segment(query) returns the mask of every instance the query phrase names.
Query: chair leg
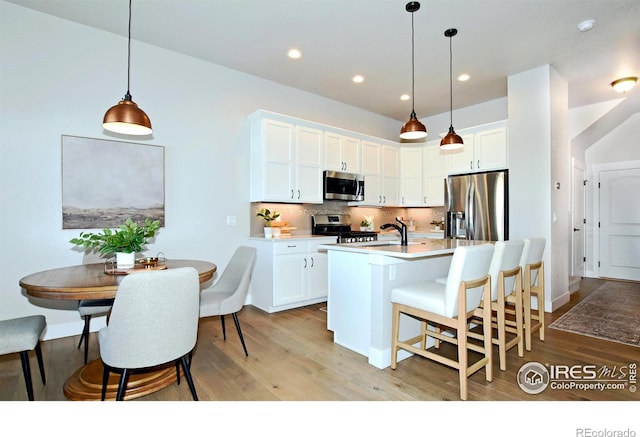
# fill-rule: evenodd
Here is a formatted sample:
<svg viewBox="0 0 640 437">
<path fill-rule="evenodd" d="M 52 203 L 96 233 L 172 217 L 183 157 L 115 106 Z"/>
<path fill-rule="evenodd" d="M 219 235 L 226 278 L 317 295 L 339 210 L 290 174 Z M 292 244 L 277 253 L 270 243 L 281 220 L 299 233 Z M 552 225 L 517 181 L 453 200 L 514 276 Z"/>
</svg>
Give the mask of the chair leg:
<svg viewBox="0 0 640 437">
<path fill-rule="evenodd" d="M 246 356 L 248 357 L 248 353 L 247 350 L 243 336 L 238 318 L 237 313 L 233 313 L 232 316 L 239 336 Z"/>
<path fill-rule="evenodd" d="M 178 360 L 177 359 L 175 363 L 176 371 L 176 377 L 177 385 L 180 385 L 181 380 L 180 375 L 180 364 Z"/>
<path fill-rule="evenodd" d="M 82 344 L 84 339 L 84 363 L 87 364 L 88 360 L 88 340 L 90 328 L 90 323 L 91 315 L 85 315 L 84 318 L 84 325 L 83 329 L 78 345 L 78 350 Z"/>
<path fill-rule="evenodd" d="M 41 347 L 40 342 L 38 342 L 35 347 L 35 351 L 38 363 L 40 373 L 43 384 L 44 385 L 46 385 L 46 380 L 43 360 Z"/>
<path fill-rule="evenodd" d="M 468 357 L 467 346 L 467 331 L 466 320 L 461 320 L 458 322 L 457 335 L 458 357 L 459 385 L 460 383 L 460 398 L 463 400 L 467 400 Z"/>
<path fill-rule="evenodd" d="M 108 382 L 109 377 L 110 373 L 109 367 L 105 364 L 103 362 L 103 373 L 102 384 L 101 397 L 101 401 L 105 401 Z"/>
<path fill-rule="evenodd" d="M 182 364 L 183 369 L 185 373 L 185 377 L 187 380 L 188 385 L 194 400 L 194 401 L 198 401 L 197 393 L 192 377 L 190 370 L 190 366 L 188 364 L 185 356 L 182 356 L 179 361 L 176 361 L 176 365 Z"/>
<path fill-rule="evenodd" d="M 221 320 L 223 334 L 223 338 L 226 342 L 226 333 L 225 322 L 224 315 L 222 315 L 220 316 Z"/>
<path fill-rule="evenodd" d="M 29 360 L 28 351 L 21 351 L 20 353 L 21 363 L 27 391 L 28 398 L 29 402 L 34 400 L 31 375 Z"/>
<path fill-rule="evenodd" d="M 129 377 L 129 370 L 127 369 L 123 369 L 122 372 L 119 382 L 119 384 L 117 392 L 116 401 L 120 401 L 124 400 L 124 396 Z"/>
<path fill-rule="evenodd" d="M 391 358 L 391 369 L 395 370 L 397 366 L 397 359 L 398 345 L 397 347 L 399 331 L 400 312 L 396 303 L 392 303 L 392 335 Z"/>
</svg>

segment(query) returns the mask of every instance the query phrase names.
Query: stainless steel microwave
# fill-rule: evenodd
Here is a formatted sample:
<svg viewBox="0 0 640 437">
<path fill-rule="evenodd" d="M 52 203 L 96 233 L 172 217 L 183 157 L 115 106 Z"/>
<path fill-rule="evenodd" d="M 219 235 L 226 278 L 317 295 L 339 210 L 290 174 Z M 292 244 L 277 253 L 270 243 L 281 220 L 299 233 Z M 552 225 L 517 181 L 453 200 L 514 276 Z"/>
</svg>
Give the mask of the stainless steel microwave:
<svg viewBox="0 0 640 437">
<path fill-rule="evenodd" d="M 323 171 L 324 187 L 324 199 L 329 200 L 361 201 L 364 200 L 364 176 L 358 174 L 334 171 Z"/>
</svg>

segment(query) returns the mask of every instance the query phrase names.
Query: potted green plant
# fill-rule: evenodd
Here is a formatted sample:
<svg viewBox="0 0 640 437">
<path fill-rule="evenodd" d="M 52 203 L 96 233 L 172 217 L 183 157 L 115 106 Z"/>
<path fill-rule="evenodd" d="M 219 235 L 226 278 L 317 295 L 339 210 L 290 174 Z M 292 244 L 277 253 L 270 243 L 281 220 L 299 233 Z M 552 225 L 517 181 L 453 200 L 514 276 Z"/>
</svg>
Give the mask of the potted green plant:
<svg viewBox="0 0 640 437">
<path fill-rule="evenodd" d="M 280 213 L 275 210 L 272 211 L 266 208 L 262 208 L 256 212 L 256 216 L 262 218 L 264 221 L 264 232 L 265 238 L 273 238 L 273 232 L 271 222 L 280 217 Z"/>
<path fill-rule="evenodd" d="M 360 223 L 360 230 L 363 231 L 372 231 L 373 229 L 373 216 L 363 216 L 363 218 L 361 222 Z"/>
<path fill-rule="evenodd" d="M 153 238 L 156 234 L 160 226 L 160 220 L 153 221 L 146 217 L 143 225 L 138 225 L 129 217 L 124 224 L 115 229 L 104 228 L 101 233 L 81 232 L 79 236 L 70 240 L 72 244 L 82 246 L 86 249 L 96 250 L 103 255 L 116 254 L 117 264 L 117 268 L 132 268 L 135 263 L 135 257 L 136 253 L 141 252 L 147 243 L 149 238 Z"/>
</svg>

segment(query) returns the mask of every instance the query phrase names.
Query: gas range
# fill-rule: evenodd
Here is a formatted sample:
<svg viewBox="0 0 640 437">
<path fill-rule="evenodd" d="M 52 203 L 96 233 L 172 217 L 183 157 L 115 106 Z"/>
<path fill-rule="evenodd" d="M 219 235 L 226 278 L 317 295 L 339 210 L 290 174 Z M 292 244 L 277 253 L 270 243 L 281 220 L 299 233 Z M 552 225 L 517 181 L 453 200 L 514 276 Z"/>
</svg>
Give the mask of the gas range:
<svg viewBox="0 0 640 437">
<path fill-rule="evenodd" d="M 362 242 L 377 241 L 377 233 L 369 231 L 352 231 L 350 225 L 346 216 L 338 215 L 314 215 L 312 218 L 312 234 L 319 235 L 336 236 L 337 243 L 347 243 Z"/>
</svg>

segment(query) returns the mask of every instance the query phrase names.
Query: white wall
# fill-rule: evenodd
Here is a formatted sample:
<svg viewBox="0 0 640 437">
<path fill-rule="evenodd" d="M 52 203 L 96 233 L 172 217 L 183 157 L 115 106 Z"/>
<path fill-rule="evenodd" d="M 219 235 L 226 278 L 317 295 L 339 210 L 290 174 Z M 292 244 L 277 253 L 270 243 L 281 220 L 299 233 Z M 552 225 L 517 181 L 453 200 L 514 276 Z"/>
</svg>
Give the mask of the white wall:
<svg viewBox="0 0 640 437">
<path fill-rule="evenodd" d="M 0 242 L 0 319 L 40 313 L 48 318 L 47 339 L 80 333 L 81 322 L 72 302 L 44 300 L 29 302 L 18 285 L 20 278 L 34 272 L 81 263 L 82 255 L 67 242 L 80 231 L 62 230 L 61 209 L 61 134 L 109 139 L 100 126 L 104 112 L 122 98 L 126 90 L 126 39 L 118 36 L 0 1 L 0 57 L 1 61 L 0 100 Z M 135 102 L 150 116 L 154 129 L 153 140 L 126 140 L 165 146 L 165 185 L 166 227 L 161 229 L 148 254 L 162 251 L 170 258 L 191 258 L 213 261 L 222 270 L 236 247 L 247 242 L 251 215 L 248 192 L 248 127 L 245 116 L 261 108 L 390 139 L 396 139 L 402 123 L 330 100 L 162 49 L 132 41 L 131 93 Z M 237 227 L 226 227 L 226 215 L 237 216 Z M 66 311 L 46 309 L 45 306 L 67 307 Z"/>
<path fill-rule="evenodd" d="M 510 191 L 510 238 L 541 237 L 546 239 L 544 260 L 547 267 L 545 271 L 545 281 L 548 291 L 553 289 L 550 282 L 552 245 L 550 240 L 551 232 L 551 106 L 549 66 L 543 66 L 525 72 L 510 76 L 508 80 L 509 147 Z"/>
</svg>

